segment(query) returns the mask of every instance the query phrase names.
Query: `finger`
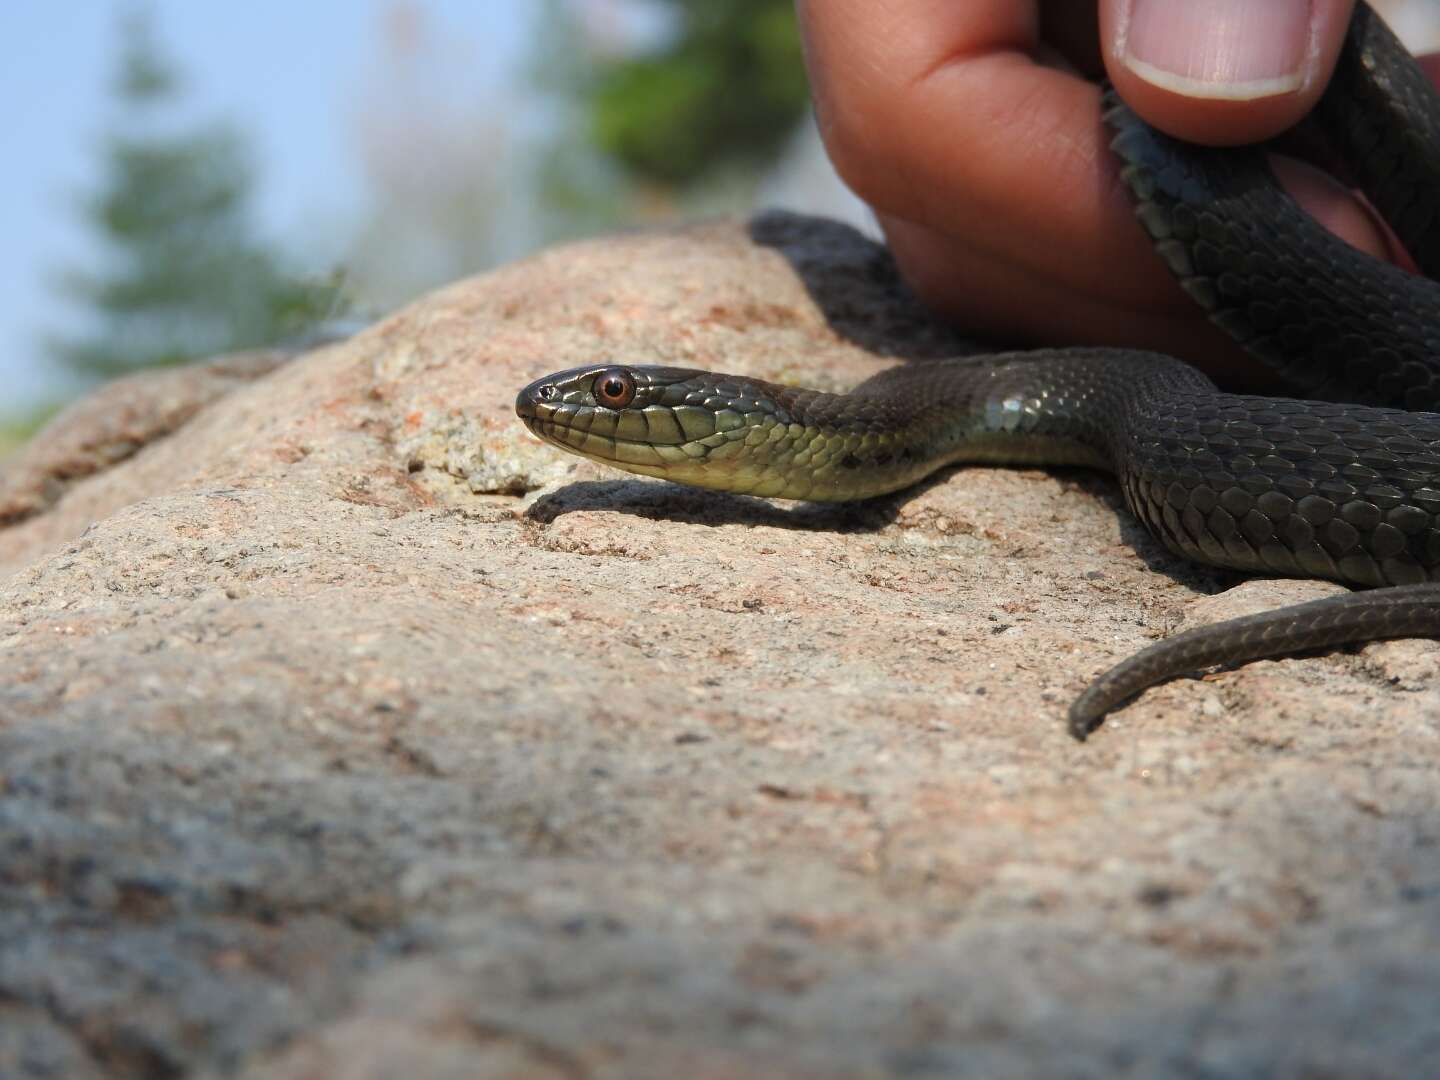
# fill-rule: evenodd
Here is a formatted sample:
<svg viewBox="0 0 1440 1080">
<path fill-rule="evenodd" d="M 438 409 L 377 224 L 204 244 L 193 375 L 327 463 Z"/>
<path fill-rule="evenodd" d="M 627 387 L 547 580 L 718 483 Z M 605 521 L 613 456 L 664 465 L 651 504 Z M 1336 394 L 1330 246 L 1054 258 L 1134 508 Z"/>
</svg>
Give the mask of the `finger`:
<svg viewBox="0 0 1440 1080">
<path fill-rule="evenodd" d="M 1273 154 L 1271 164 L 1277 177 L 1287 192 L 1314 218 L 1329 231 L 1336 234 L 1354 247 L 1383 260 L 1398 263 L 1414 271 L 1414 263 L 1393 233 L 1368 203 L 1362 201 L 1349 189 L 1321 170 L 1298 159 Z"/>
<path fill-rule="evenodd" d="M 1088 67 L 1079 47 L 1086 29 L 1073 0 L 1069 4 L 932 0 L 799 0 L 809 66 L 822 129 L 840 172 L 878 212 L 906 275 L 931 304 L 970 330 L 1017 342 L 1119 342 L 1177 353 L 1224 377 L 1248 369 L 1234 348 L 1196 312 L 1157 259 L 1135 218 L 1108 149 L 1109 135 L 1099 122 L 1099 91 L 1075 74 L 1038 64 L 1029 53 L 1054 48 L 1075 71 Z M 1303 203 L 1362 247 L 1381 254 L 1390 250 L 1368 214 L 1342 189 L 1304 174 L 1295 186 Z"/>
<path fill-rule="evenodd" d="M 956 322 L 966 333 L 997 342 L 1055 346 L 1104 345 L 1149 349 L 1187 359 L 1230 387 L 1258 393 L 1276 393 L 1281 387 L 1184 296 L 1157 258 L 1151 267 L 1161 299 L 1153 309 L 1142 310 L 1099 303 L 1015 263 L 999 262 L 920 225 L 894 217 L 878 215 L 888 243 L 906 280 L 932 309 Z"/>
<path fill-rule="evenodd" d="M 1310 111 L 1328 83 L 1343 42 L 1355 0 L 1104 0 L 1100 0 L 1101 32 L 1108 74 L 1122 97 L 1141 117 L 1159 129 L 1186 140 L 1215 145 L 1234 145 L 1265 140 L 1291 127 Z"/>
<path fill-rule="evenodd" d="M 881 213 L 927 225 L 985 251 L 1017 259 L 1030 268 L 1109 302 L 1153 300 L 1154 283 L 1148 246 L 1135 226 L 1099 121 L 1099 90 L 1078 76 L 1039 65 L 1030 54 L 1041 46 L 1037 5 L 1006 0 L 909 0 L 881 5 L 869 0 L 802 0 L 799 6 L 820 127 L 838 171 L 855 191 Z"/>
<path fill-rule="evenodd" d="M 1109 303 L 1056 282 L 1053 277 L 998 254 L 986 252 L 924 226 L 883 214 L 878 217 L 903 274 L 926 303 L 970 332 L 1000 341 L 1033 344 L 1107 344 L 1158 350 L 1189 360 L 1229 386 L 1257 392 L 1277 392 L 1281 389 L 1229 338 L 1212 325 L 1152 254 L 1149 263 L 1155 297 L 1145 306 Z M 1373 211 L 1327 174 L 1295 159 L 1275 156 L 1271 163 L 1284 186 L 1321 224 L 1357 248 L 1392 261 L 1408 262 L 1408 257 Z"/>
</svg>

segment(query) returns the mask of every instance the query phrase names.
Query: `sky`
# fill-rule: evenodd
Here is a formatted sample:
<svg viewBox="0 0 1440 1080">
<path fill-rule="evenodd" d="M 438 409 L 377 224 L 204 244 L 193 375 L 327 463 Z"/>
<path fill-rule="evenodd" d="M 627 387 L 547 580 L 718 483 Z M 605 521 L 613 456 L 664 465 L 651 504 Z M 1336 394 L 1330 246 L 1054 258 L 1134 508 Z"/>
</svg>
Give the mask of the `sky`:
<svg viewBox="0 0 1440 1080">
<path fill-rule="evenodd" d="M 261 226 L 323 272 L 333 265 L 340 244 L 364 209 L 365 192 L 358 179 L 353 112 L 372 84 L 386 19 L 397 0 L 252 0 L 244 5 L 208 0 L 152 0 L 159 44 L 180 68 L 197 117 L 235 121 L 249 138 L 259 175 L 255 206 Z M 99 140 L 111 107 L 110 85 L 124 0 L 3 0 L 0 4 L 0 40 L 7 42 L 6 61 L 0 68 L 0 100 L 11 103 L 0 136 L 0 412 L 1 416 L 38 404 L 58 390 L 38 344 L 43 333 L 64 330 L 71 315 L 52 290 L 53 275 L 94 253 L 74 200 L 98 180 Z M 475 86 L 510 84 L 530 60 L 536 0 L 410 0 L 436 34 L 473 55 Z"/>
<path fill-rule="evenodd" d="M 518 79 L 536 55 L 537 0 L 258 0 L 238 5 L 214 0 L 149 0 L 162 48 L 181 68 L 195 118 L 238 123 L 248 138 L 260 173 L 255 206 L 263 230 L 320 275 L 332 271 L 367 215 L 356 132 L 356 111 L 374 99 L 386 19 L 403 3 L 418 11 L 465 81 L 457 91 L 481 109 L 513 101 Z M 99 139 L 111 107 L 110 87 L 121 15 L 134 0 L 0 0 L 0 40 L 8 45 L 0 73 L 0 100 L 11 103 L 0 133 L 0 388 L 0 421 L 64 391 L 42 356 L 41 337 L 73 326 L 74 314 L 53 292 L 52 279 L 63 268 L 84 265 L 95 253 L 74 201 L 99 178 Z M 796 191 L 781 186 L 763 192 L 768 203 L 800 206 L 867 224 L 868 216 L 833 179 L 811 175 L 826 168 L 812 129 L 797 150 L 800 167 L 780 170 Z M 1432 47 L 1440 46 L 1440 0 L 1414 0 L 1396 25 Z"/>
</svg>

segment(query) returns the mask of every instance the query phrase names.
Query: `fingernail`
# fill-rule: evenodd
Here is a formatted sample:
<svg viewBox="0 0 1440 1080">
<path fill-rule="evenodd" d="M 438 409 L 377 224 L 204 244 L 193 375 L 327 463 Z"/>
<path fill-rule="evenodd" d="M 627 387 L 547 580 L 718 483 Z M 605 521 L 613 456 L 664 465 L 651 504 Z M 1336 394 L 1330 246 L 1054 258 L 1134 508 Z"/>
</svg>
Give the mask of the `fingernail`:
<svg viewBox="0 0 1440 1080">
<path fill-rule="evenodd" d="M 1117 26 L 1116 56 L 1139 77 L 1166 90 L 1192 97 L 1233 100 L 1251 100 L 1294 92 L 1304 87 L 1317 55 L 1311 0 L 1132 0 Z"/>
</svg>

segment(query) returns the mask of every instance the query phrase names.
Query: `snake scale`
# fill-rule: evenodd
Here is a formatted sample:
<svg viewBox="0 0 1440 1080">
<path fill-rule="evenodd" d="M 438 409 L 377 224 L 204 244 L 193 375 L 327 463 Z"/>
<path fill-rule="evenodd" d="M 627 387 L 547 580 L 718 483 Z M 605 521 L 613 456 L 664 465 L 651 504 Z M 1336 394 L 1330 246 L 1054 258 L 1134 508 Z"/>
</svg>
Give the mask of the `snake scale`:
<svg viewBox="0 0 1440 1080">
<path fill-rule="evenodd" d="M 900 490 L 947 465 L 973 463 L 1095 466 L 1116 474 L 1131 512 L 1171 551 L 1206 564 L 1262 574 L 1328 578 L 1362 590 L 1199 628 L 1160 641 L 1098 676 L 1069 709 L 1069 729 L 1083 740 L 1116 705 L 1162 680 L 1206 667 L 1386 637 L 1440 636 L 1440 376 L 1440 285 L 1353 250 L 1306 216 L 1273 179 L 1263 148 L 1200 149 L 1153 131 L 1107 91 L 1106 116 L 1138 216 L 1164 262 L 1211 318 L 1282 379 L 1294 398 L 1225 394 L 1196 369 L 1161 354 L 1105 348 L 1051 349 L 905 364 L 838 396 L 731 375 L 676 368 L 594 364 L 546 376 L 519 392 L 515 409 L 532 432 L 560 448 L 639 473 L 724 491 L 792 499 L 835 501 L 862 499 Z M 1312 119 L 1426 274 L 1440 273 L 1440 103 L 1422 71 L 1377 15 L 1358 4 L 1336 73 Z"/>
</svg>

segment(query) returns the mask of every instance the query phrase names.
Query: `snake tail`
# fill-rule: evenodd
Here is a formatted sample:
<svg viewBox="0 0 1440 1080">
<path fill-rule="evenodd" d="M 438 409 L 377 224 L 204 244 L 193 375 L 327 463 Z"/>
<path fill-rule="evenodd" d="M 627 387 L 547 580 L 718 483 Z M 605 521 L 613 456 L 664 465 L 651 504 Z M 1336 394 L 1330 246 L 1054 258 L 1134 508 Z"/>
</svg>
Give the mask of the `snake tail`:
<svg viewBox="0 0 1440 1080">
<path fill-rule="evenodd" d="M 1342 594 L 1192 629 L 1155 643 L 1104 672 L 1073 702 L 1068 714 L 1068 730 L 1077 740 L 1084 741 L 1099 725 L 1107 713 L 1138 693 L 1173 677 L 1213 667 L 1357 643 L 1399 638 L 1434 636 L 1440 632 L 1440 582 L 1416 586 L 1393 587 L 1352 594 Z"/>
</svg>

